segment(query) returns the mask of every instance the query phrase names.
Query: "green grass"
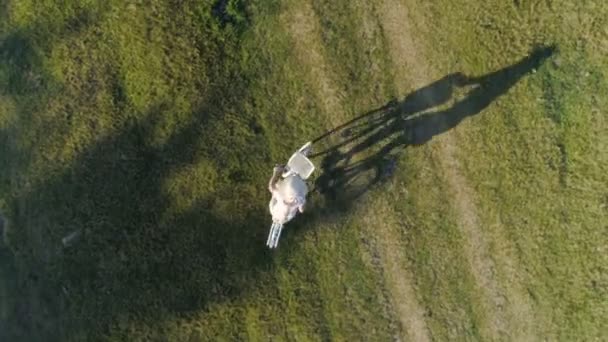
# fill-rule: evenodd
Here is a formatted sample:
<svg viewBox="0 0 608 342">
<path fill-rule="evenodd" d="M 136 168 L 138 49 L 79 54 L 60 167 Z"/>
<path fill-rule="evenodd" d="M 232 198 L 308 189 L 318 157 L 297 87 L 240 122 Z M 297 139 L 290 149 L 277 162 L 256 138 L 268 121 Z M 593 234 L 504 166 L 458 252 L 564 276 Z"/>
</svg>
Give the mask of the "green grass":
<svg viewBox="0 0 608 342">
<path fill-rule="evenodd" d="M 21 1 L 0 0 L 0 213 L 7 219 L 6 246 L 0 244 L 0 341 L 277 340 L 388 340 L 415 336 L 415 319 L 426 327 L 418 332 L 436 340 L 516 340 L 524 336 L 553 340 L 600 340 L 608 327 L 608 234 L 608 122 L 606 118 L 608 5 L 590 1 L 428 1 L 405 0 L 408 25 L 396 24 L 416 42 L 405 74 L 395 56 L 382 2 L 315 1 Z M 341 149 L 360 147 L 350 162 L 362 162 L 350 174 L 331 168 L 330 157 L 317 174 L 339 181 L 333 194 L 312 194 L 308 211 L 287 229 L 276 252 L 264 249 L 268 226 L 266 182 L 273 164 L 285 160 L 298 145 L 352 118 L 394 101 L 400 105 L 362 119 L 363 138 Z M 430 83 L 457 71 L 472 77 L 489 75 L 472 96 L 460 88 L 438 103 L 447 81 L 409 97 L 399 85 L 419 77 Z M 557 52 L 533 70 L 526 63 L 515 64 L 537 47 L 555 44 Z M 463 223 L 463 208 L 474 208 L 481 245 L 475 245 Z M 494 274 L 482 274 L 490 286 L 479 283 L 480 271 L 470 267 L 477 252 Z M 411 290 L 419 309 L 400 306 L 402 286 Z M 83 234 L 72 247 L 62 248 L 61 239 L 75 230 Z M 402 123 L 397 116 L 419 106 L 427 111 Z M 446 166 L 446 144 L 452 143 L 457 172 Z M 454 190 L 454 173 L 466 181 L 467 197 Z M 346 139 L 337 134 L 319 144 L 320 150 Z M 511 66 L 509 74 L 490 74 Z M 504 307 L 491 304 L 503 297 Z M 396 162 L 396 171 L 384 174 Z"/>
<path fill-rule="evenodd" d="M 566 3 L 525 2 L 520 8 L 505 4 L 501 6 L 485 6 L 476 17 L 493 24 L 493 30 L 512 43 L 505 47 L 500 39 L 480 39 L 487 48 L 477 52 L 477 57 L 488 62 L 527 49 L 526 42 L 549 41 L 558 44 L 559 53 L 556 59 L 542 66 L 536 74 L 502 100 L 494 104 L 495 110 L 479 117 L 479 125 L 464 127 L 461 134 L 467 138 L 462 141 L 460 158 L 466 163 L 468 177 L 476 184 L 477 202 L 487 227 L 503 226 L 521 266 L 517 273 L 533 301 L 535 310 L 545 321 L 537 328 L 543 335 L 562 340 L 600 338 L 607 321 L 601 316 L 608 308 L 604 289 L 596 284 L 605 282 L 605 256 L 600 253 L 606 243 L 605 224 L 607 212 L 604 205 L 607 160 L 606 145 L 602 132 L 606 129 L 606 114 L 599 109 L 604 106 L 596 94 L 602 94 L 607 85 L 601 75 L 606 72 L 607 63 L 599 60 L 604 14 L 608 8 L 587 3 L 575 8 Z M 449 3 L 436 4 L 436 10 L 449 12 L 447 26 L 470 20 L 470 14 L 450 11 Z M 446 38 L 456 54 L 464 53 L 457 49 L 467 47 L 461 34 Z M 480 62 L 461 65 L 472 72 L 482 72 L 487 69 Z M 477 25 L 476 30 L 477 37 L 483 33 Z M 518 279 L 504 279 L 506 285 Z M 561 26 L 560 18 L 567 18 Z"/>
</svg>

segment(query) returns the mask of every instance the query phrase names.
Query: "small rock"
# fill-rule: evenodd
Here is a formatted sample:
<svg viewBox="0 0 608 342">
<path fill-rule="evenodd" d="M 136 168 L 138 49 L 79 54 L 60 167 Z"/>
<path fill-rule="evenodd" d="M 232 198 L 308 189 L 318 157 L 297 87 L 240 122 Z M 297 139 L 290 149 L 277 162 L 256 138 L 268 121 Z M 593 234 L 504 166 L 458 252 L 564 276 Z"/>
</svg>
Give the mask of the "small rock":
<svg viewBox="0 0 608 342">
<path fill-rule="evenodd" d="M 65 236 L 62 240 L 63 245 L 67 248 L 68 247 L 72 246 L 78 239 L 81 235 L 81 231 L 79 230 L 77 230 Z"/>
<path fill-rule="evenodd" d="M 553 60 L 553 65 L 557 68 L 561 67 L 563 63 L 563 58 L 559 57 L 558 57 L 554 59 Z"/>
</svg>

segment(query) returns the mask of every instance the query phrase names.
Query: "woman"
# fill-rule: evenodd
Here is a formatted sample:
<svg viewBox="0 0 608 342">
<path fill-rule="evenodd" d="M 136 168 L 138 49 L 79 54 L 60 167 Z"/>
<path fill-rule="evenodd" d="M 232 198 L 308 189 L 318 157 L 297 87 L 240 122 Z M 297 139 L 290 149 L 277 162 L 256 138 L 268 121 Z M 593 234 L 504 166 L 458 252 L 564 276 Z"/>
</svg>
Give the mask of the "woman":
<svg viewBox="0 0 608 342">
<path fill-rule="evenodd" d="M 312 151 L 312 143 L 308 142 L 298 150 L 290 159 L 287 166 L 283 165 L 276 165 L 273 171 L 273 175 L 269 183 L 269 190 L 272 194 L 272 198 L 269 204 L 269 208 L 273 219 L 273 223 L 282 225 L 291 220 L 298 212 L 303 213 L 308 191 L 308 187 L 305 181 L 311 174 L 314 170 L 314 166 L 307 157 Z M 289 172 L 284 171 L 289 170 Z"/>
<path fill-rule="evenodd" d="M 302 178 L 296 174 L 292 174 L 281 180 L 281 175 L 285 170 L 285 165 L 276 165 L 273 171 L 273 175 L 270 180 L 269 185 L 269 190 L 272 194 L 272 198 L 269 204 L 270 213 L 272 214 L 273 223 L 284 224 L 291 220 L 298 212 L 303 213 L 306 200 L 306 196 L 308 192 L 308 187 Z"/>
</svg>

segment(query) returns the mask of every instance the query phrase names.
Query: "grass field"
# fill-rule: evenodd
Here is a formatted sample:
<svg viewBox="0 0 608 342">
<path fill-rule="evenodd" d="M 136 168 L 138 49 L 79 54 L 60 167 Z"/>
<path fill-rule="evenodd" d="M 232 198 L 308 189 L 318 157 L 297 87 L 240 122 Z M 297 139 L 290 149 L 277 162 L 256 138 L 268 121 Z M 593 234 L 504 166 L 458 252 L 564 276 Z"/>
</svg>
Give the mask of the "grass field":
<svg viewBox="0 0 608 342">
<path fill-rule="evenodd" d="M 530 0 L 380 0 L 376 1 L 282 0 L 114 0 L 102 1 L 0 0 L 0 209 L 4 242 L 0 244 L 0 341 L 167 341 L 290 340 L 385 341 L 389 340 L 578 341 L 605 340 L 608 332 L 608 43 L 608 4 L 602 1 Z M 274 164 L 284 162 L 300 144 L 339 127 L 315 145 L 316 174 L 306 213 L 288 225 L 275 252 L 263 246 L 270 226 L 266 185 Z M 61 239 L 74 231 L 81 235 L 65 249 Z"/>
</svg>

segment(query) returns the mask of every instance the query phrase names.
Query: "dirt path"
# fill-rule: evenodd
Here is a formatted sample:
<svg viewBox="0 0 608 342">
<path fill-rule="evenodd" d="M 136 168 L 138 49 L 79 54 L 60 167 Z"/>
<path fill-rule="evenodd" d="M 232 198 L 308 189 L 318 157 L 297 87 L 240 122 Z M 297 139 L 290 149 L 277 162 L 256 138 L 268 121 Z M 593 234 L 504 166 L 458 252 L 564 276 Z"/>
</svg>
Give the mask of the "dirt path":
<svg viewBox="0 0 608 342">
<path fill-rule="evenodd" d="M 454 203 L 458 213 L 459 225 L 467 241 L 466 251 L 474 277 L 478 285 L 486 295 L 486 310 L 493 312 L 494 316 L 489 327 L 492 338 L 508 336 L 519 341 L 532 341 L 536 340 L 532 330 L 533 314 L 531 305 L 524 294 L 523 289 L 518 283 L 498 285 L 497 274 L 499 270 L 503 273 L 503 277 L 510 280 L 514 279 L 517 268 L 516 263 L 504 250 L 502 246 L 493 250 L 495 259 L 500 261 L 502 267 L 497 267 L 489 251 L 489 242 L 480 223 L 477 209 L 474 202 L 475 195 L 467 180 L 460 171 L 461 167 L 457 158 L 454 143 L 455 138 L 451 138 L 441 142 L 439 153 L 442 167 L 446 174 L 446 179 L 453 193 Z M 505 240 L 501 239 L 497 245 L 506 244 Z"/>
<path fill-rule="evenodd" d="M 474 280 L 483 293 L 482 302 L 487 320 L 484 329 L 484 336 L 491 340 L 501 339 L 505 334 L 518 337 L 518 340 L 535 340 L 530 328 L 533 317 L 531 306 L 523 293 L 523 289 L 519 286 L 503 288 L 498 283 L 496 266 L 489 252 L 489 242 L 482 228 L 475 203 L 475 193 L 462 173 L 456 152 L 457 136 L 454 131 L 446 133 L 434 140 L 436 155 L 447 183 L 452 192 L 453 202 L 457 212 L 458 225 L 466 240 L 464 248 Z M 401 0 L 384 0 L 379 8 L 379 13 L 396 72 L 395 85 L 405 95 L 411 86 L 420 87 L 432 82 L 433 73 L 426 61 L 426 57 L 417 54 L 418 49 L 412 34 L 412 29 L 409 23 L 410 13 Z M 516 262 L 506 253 L 499 252 L 496 256 L 501 259 L 508 278 L 513 279 L 516 269 Z"/>
<path fill-rule="evenodd" d="M 460 165 L 455 156 L 454 137 L 446 136 L 439 142 L 441 147 L 438 151 L 442 168 L 445 173 L 445 178 L 452 192 L 453 202 L 457 210 L 458 224 L 466 239 L 465 252 L 469 261 L 471 271 L 477 285 L 485 294 L 484 303 L 484 310 L 491 315 L 489 321 L 486 332 L 493 341 L 508 332 L 507 319 L 505 312 L 506 299 L 497 282 L 495 265 L 488 251 L 488 243 L 482 231 L 473 198 L 472 190 L 464 176 L 459 171 Z"/>
<path fill-rule="evenodd" d="M 338 91 L 332 77 L 331 69 L 325 58 L 324 48 L 321 39 L 321 32 L 316 15 L 310 3 L 306 1 L 302 1 L 297 8 L 293 8 L 290 12 L 285 13 L 282 17 L 283 25 L 288 29 L 293 40 L 293 44 L 298 58 L 298 62 L 308 70 L 306 77 L 309 84 L 317 93 L 317 101 L 321 104 L 324 111 L 331 124 L 329 128 L 337 126 L 345 121 L 346 117 L 342 98 L 344 97 Z"/>
<path fill-rule="evenodd" d="M 425 319 L 425 311 L 422 305 L 418 301 L 411 272 L 403 266 L 408 264 L 401 238 L 401 234 L 399 230 L 403 225 L 395 219 L 399 217 L 385 198 L 381 197 L 368 204 L 362 214 L 368 237 L 370 242 L 370 246 L 379 258 L 379 265 L 381 273 L 387 285 L 392 300 L 391 304 L 396 312 L 403 331 L 405 332 L 405 341 L 430 341 L 431 337 Z"/>
<path fill-rule="evenodd" d="M 455 142 L 451 132 L 446 132 L 439 143 L 438 158 L 446 176 L 446 180 L 455 195 L 454 201 L 458 209 L 459 219 L 458 225 L 465 234 L 469 246 L 464 246 L 467 257 L 470 263 L 471 272 L 477 284 L 484 294 L 484 308 L 490 323 L 485 332 L 486 337 L 495 340 L 499 339 L 501 332 L 505 330 L 505 319 L 498 308 L 503 306 L 501 295 L 492 273 L 493 265 L 484 252 L 487 248 L 479 233 L 478 221 L 475 209 L 472 205 L 471 194 L 462 176 L 455 170 L 456 163 L 453 148 Z M 417 54 L 418 49 L 413 39 L 409 13 L 404 4 L 398 0 L 384 0 L 379 10 L 386 36 L 389 45 L 396 73 L 395 82 L 399 91 L 406 93 L 409 85 L 421 87 L 432 82 L 430 67 L 424 61 L 424 56 Z"/>
<path fill-rule="evenodd" d="M 457 224 L 465 238 L 464 253 L 468 260 L 471 273 L 480 291 L 480 301 L 485 319 L 480 323 L 483 337 L 494 341 L 508 336 L 522 340 L 535 340 L 532 331 L 533 314 L 531 306 L 523 288 L 517 284 L 501 284 L 497 277 L 499 269 L 508 280 L 516 279 L 517 262 L 506 252 L 499 250 L 495 256 L 501 262 L 497 266 L 491 256 L 489 237 L 482 226 L 475 203 L 476 194 L 463 173 L 457 155 L 457 133 L 453 129 L 432 141 L 434 154 L 440 165 L 457 213 Z M 416 341 L 426 341 L 431 339 L 424 315 L 424 309 L 417 300 L 411 274 L 405 266 L 407 261 L 398 242 L 400 222 L 394 222 L 396 215 L 386 212 L 381 222 L 376 214 L 365 216 L 364 223 L 375 228 L 371 245 L 372 253 L 379 256 L 377 267 L 382 275 L 391 298 L 392 310 L 397 317 L 407 338 Z M 318 18 L 309 2 L 304 1 L 284 15 L 283 20 L 291 35 L 299 62 L 306 68 L 308 81 L 317 94 L 317 100 L 321 103 L 330 123 L 335 126 L 347 119 L 342 95 L 338 90 L 324 52 Z M 433 70 L 426 62 L 426 57 L 421 54 L 413 35 L 414 29 L 410 25 L 410 12 L 401 0 L 384 0 L 376 9 L 384 36 L 388 45 L 395 72 L 394 83 L 400 94 L 404 95 L 433 81 Z M 389 205 L 381 199 L 371 204 L 376 213 L 389 210 Z M 498 233 L 499 244 L 507 242 Z M 363 23 L 361 28 L 368 31 L 370 26 Z"/>
<path fill-rule="evenodd" d="M 429 335 L 424 318 L 424 311 L 418 302 L 412 285 L 411 276 L 407 269 L 403 268 L 405 258 L 398 243 L 397 231 L 399 224 L 395 222 L 372 222 L 368 220 L 379 220 L 377 215 L 366 215 L 368 227 L 374 227 L 374 232 L 369 232 L 370 237 L 376 235 L 371 245 L 372 253 L 379 256 L 379 271 L 383 276 L 390 295 L 391 308 L 385 309 L 390 312 L 395 311 L 402 328 L 408 340 L 417 341 L 430 341 Z M 285 16 L 285 22 L 291 33 L 297 53 L 301 58 L 300 62 L 309 70 L 309 81 L 315 88 L 317 92 L 317 100 L 321 102 L 326 113 L 333 125 L 337 125 L 346 119 L 342 100 L 332 79 L 332 75 L 324 56 L 323 46 L 320 40 L 320 30 L 317 17 L 310 4 L 305 1 L 297 9 Z M 383 201 L 373 204 L 380 210 L 386 210 L 390 207 Z M 376 227 L 383 227 L 382 234 L 378 235 Z M 395 215 L 388 214 L 389 218 L 394 219 Z"/>
</svg>

